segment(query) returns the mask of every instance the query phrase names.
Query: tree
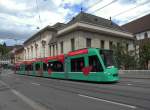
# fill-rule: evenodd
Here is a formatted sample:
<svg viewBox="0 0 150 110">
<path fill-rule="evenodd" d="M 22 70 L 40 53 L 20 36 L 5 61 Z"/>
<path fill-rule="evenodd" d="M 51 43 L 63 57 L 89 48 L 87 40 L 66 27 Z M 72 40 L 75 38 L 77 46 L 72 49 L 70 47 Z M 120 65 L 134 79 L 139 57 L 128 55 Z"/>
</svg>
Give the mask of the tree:
<svg viewBox="0 0 150 110">
<path fill-rule="evenodd" d="M 119 43 L 121 44 L 116 46 L 115 44 L 113 47 L 114 54 L 116 58 L 118 65 L 119 68 L 126 69 L 135 69 L 136 67 L 137 62 L 137 58 L 134 51 L 135 50 L 129 51 L 128 50 L 124 44 L 126 43 L 123 42 L 121 43 Z"/>
<path fill-rule="evenodd" d="M 6 47 L 6 43 L 4 41 L 3 46 Z"/>
<path fill-rule="evenodd" d="M 9 51 L 10 50 L 6 47 L 5 43 L 4 45 L 0 44 L 0 52 L 1 56 L 2 56 L 6 55 Z"/>
<path fill-rule="evenodd" d="M 150 60 L 150 43 L 146 42 L 148 43 L 144 43 L 141 47 L 140 45 L 140 52 L 139 50 L 140 56 L 140 64 L 144 66 L 144 69 L 148 69 L 148 63 Z"/>
</svg>

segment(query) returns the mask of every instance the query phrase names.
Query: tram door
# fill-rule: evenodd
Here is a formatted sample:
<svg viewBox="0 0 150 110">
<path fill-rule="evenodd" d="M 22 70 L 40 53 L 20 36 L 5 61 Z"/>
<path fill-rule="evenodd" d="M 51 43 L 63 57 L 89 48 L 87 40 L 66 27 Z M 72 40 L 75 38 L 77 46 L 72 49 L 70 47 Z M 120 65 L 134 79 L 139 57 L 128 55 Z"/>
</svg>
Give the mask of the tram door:
<svg viewBox="0 0 150 110">
<path fill-rule="evenodd" d="M 69 61 L 67 57 L 65 57 L 64 66 L 64 68 L 65 78 L 68 79 L 68 67 Z"/>
</svg>

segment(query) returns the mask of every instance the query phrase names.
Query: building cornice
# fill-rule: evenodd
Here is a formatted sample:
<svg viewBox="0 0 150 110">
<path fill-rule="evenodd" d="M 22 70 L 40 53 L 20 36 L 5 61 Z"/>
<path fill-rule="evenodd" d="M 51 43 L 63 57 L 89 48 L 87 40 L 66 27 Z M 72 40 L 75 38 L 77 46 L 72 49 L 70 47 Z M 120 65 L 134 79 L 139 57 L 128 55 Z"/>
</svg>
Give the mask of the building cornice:
<svg viewBox="0 0 150 110">
<path fill-rule="evenodd" d="M 114 35 L 116 36 L 125 38 L 130 39 L 134 39 L 133 34 L 131 33 L 119 30 L 114 30 L 109 28 L 97 26 L 93 24 L 82 22 L 77 22 L 63 29 L 58 31 L 57 34 L 57 36 L 61 36 L 62 35 L 70 32 L 76 30 L 85 30 L 93 32 L 101 33 L 105 34 Z"/>
</svg>

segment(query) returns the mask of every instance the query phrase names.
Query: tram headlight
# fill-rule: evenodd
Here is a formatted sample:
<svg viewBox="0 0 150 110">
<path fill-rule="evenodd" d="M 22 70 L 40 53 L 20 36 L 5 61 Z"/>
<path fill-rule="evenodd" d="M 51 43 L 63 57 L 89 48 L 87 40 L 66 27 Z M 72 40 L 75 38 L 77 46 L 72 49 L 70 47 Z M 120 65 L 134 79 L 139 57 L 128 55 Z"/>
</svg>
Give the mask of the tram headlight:
<svg viewBox="0 0 150 110">
<path fill-rule="evenodd" d="M 111 73 L 107 72 L 103 72 L 107 75 L 111 75 Z"/>
<path fill-rule="evenodd" d="M 106 73 L 109 75 L 111 75 L 111 73 Z"/>
</svg>

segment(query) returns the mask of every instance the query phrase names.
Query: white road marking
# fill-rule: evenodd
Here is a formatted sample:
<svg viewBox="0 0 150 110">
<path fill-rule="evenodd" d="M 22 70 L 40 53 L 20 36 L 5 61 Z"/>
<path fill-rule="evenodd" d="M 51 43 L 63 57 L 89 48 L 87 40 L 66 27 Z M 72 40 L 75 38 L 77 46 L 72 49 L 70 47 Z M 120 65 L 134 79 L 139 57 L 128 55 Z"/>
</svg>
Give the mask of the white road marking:
<svg viewBox="0 0 150 110">
<path fill-rule="evenodd" d="M 0 83 L 7 87 L 8 88 L 10 88 L 7 84 L 2 81 L 0 81 Z"/>
<path fill-rule="evenodd" d="M 37 85 L 39 86 L 41 84 L 37 83 L 33 83 L 35 82 L 32 83 L 30 84 Z"/>
<path fill-rule="evenodd" d="M 27 97 L 14 89 L 12 89 L 9 85 L 2 81 L 0 81 L 0 83 L 9 88 L 11 92 L 21 99 L 22 100 L 27 104 L 33 108 L 35 110 L 50 110 L 39 103 L 36 102 Z"/>
<path fill-rule="evenodd" d="M 11 91 L 17 96 L 20 98 L 29 105 L 35 110 L 48 110 L 48 108 L 46 108 L 40 104 L 35 102 L 29 98 L 25 96 L 17 91 L 12 89 Z"/>
<path fill-rule="evenodd" d="M 131 84 L 126 84 L 129 85 L 133 85 Z"/>
<path fill-rule="evenodd" d="M 89 96 L 80 94 L 78 94 L 79 96 L 87 98 L 96 100 L 105 102 L 113 104 L 122 106 L 134 109 L 136 109 L 136 106 L 134 106 L 126 104 L 116 102 L 102 99 Z"/>
</svg>

